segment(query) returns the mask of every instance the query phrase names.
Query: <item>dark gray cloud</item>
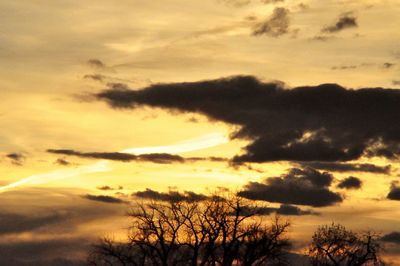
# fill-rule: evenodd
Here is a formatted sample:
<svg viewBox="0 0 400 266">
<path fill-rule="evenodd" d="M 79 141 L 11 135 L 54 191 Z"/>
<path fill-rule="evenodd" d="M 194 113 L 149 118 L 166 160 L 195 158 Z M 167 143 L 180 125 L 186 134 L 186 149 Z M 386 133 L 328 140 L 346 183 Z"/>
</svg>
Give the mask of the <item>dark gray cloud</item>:
<svg viewBox="0 0 400 266">
<path fill-rule="evenodd" d="M 88 194 L 81 197 L 93 201 L 101 202 L 106 203 L 120 204 L 125 203 L 123 204 L 127 203 L 127 202 L 123 200 L 112 196 L 102 195 L 94 195 Z"/>
<path fill-rule="evenodd" d="M 153 153 L 136 155 L 132 154 L 116 152 L 85 152 L 77 151 L 69 149 L 49 149 L 46 151 L 50 153 L 59 154 L 73 156 L 77 156 L 83 158 L 112 160 L 125 162 L 136 161 L 140 161 L 156 163 L 161 164 L 180 163 L 187 162 L 206 161 L 221 162 L 228 161 L 228 159 L 220 157 L 189 157 L 185 158 L 178 155 L 165 153 Z"/>
<path fill-rule="evenodd" d="M 391 171 L 391 165 L 380 166 L 372 164 L 364 163 L 366 164 L 348 163 L 326 162 L 304 162 L 306 163 L 301 163 L 299 164 L 305 167 L 311 167 L 316 169 L 329 171 L 340 172 L 366 172 L 382 174 L 389 174 Z"/>
<path fill-rule="evenodd" d="M 93 70 L 96 72 L 98 72 L 105 73 L 103 72 L 111 73 L 115 73 L 115 68 L 114 70 L 113 66 L 108 65 L 101 60 L 99 59 L 94 58 L 87 60 L 86 64 Z M 98 75 L 100 74 L 96 73 L 92 75 L 88 74 L 86 78 L 92 79 L 96 80 L 97 79 L 103 79 L 101 78 L 106 76 Z M 102 81 L 100 80 L 98 80 L 98 81 Z"/>
<path fill-rule="evenodd" d="M 64 166 L 68 166 L 72 164 L 67 160 L 64 158 L 59 158 L 55 161 L 55 165 L 56 164 Z"/>
<path fill-rule="evenodd" d="M 262 3 L 267 4 L 271 4 L 282 3 L 286 0 L 261 0 Z"/>
<path fill-rule="evenodd" d="M 155 163 L 164 164 L 174 163 L 175 162 L 182 163 L 186 160 L 184 158 L 178 155 L 163 153 L 153 153 L 151 154 L 146 154 L 138 155 L 138 160 L 142 161 L 146 161 Z"/>
<path fill-rule="evenodd" d="M 114 160 L 121 161 L 129 161 L 136 160 L 138 156 L 131 154 L 115 152 L 83 152 L 67 149 L 48 149 L 47 152 L 55 154 L 59 154 L 73 156 L 81 157 L 85 158 L 100 159 Z"/>
<path fill-rule="evenodd" d="M 253 27 L 252 34 L 256 36 L 261 35 L 267 35 L 273 37 L 278 37 L 289 32 L 290 19 L 289 16 L 289 10 L 285 8 L 281 7 L 276 7 L 278 8 L 275 8 L 272 15 L 264 21 L 258 23 Z"/>
<path fill-rule="evenodd" d="M 319 213 L 309 209 L 305 210 L 303 210 L 300 208 L 296 206 L 287 204 L 281 204 L 279 208 L 277 209 L 276 213 L 282 215 L 292 215 L 296 216 L 307 215 L 319 215 Z"/>
<path fill-rule="evenodd" d="M 97 187 L 98 190 L 108 191 L 115 190 L 121 190 L 124 188 L 121 186 L 119 186 L 115 188 L 116 187 L 112 187 L 110 186 L 107 185 L 103 186 Z"/>
<path fill-rule="evenodd" d="M 378 68 L 381 69 L 389 69 L 394 67 L 395 65 L 395 64 L 387 62 L 381 64 L 373 63 L 365 63 L 353 64 L 343 65 L 333 66 L 332 65 L 331 70 L 351 70 L 359 68 L 372 67 Z"/>
<path fill-rule="evenodd" d="M 6 157 L 11 160 L 11 162 L 15 165 L 21 166 L 24 162 L 26 158 L 22 153 L 8 153 L 10 154 L 6 154 Z"/>
<path fill-rule="evenodd" d="M 362 181 L 358 178 L 356 177 L 350 176 L 340 181 L 339 185 L 338 183 L 338 188 L 347 189 L 360 189 L 362 185 Z"/>
<path fill-rule="evenodd" d="M 317 35 L 309 39 L 312 41 L 319 41 L 326 42 L 333 39 L 337 39 L 336 38 L 335 36 L 328 35 L 330 36 L 324 35 Z"/>
<path fill-rule="evenodd" d="M 280 207 L 274 208 L 276 207 L 258 207 L 246 206 L 242 211 L 245 213 L 255 213 L 258 215 L 269 215 L 274 213 L 276 214 L 288 216 L 293 216 L 314 215 L 319 215 L 319 213 L 314 211 L 310 209 L 303 210 L 300 208 L 296 206 L 288 204 L 281 204 Z"/>
<path fill-rule="evenodd" d="M 234 30 L 243 29 L 249 28 L 251 31 L 251 35 L 256 36 L 264 35 L 272 37 L 278 37 L 288 33 L 292 33 L 291 37 L 295 37 L 298 33 L 299 29 L 289 29 L 290 23 L 290 12 L 287 8 L 280 7 L 275 8 L 270 16 L 265 18 L 260 18 L 256 16 L 252 15 L 244 17 L 243 21 L 238 21 L 227 25 L 223 25 L 208 29 L 197 31 L 190 35 L 190 37 L 198 37 L 210 35 L 222 34 L 230 32 Z"/>
<path fill-rule="evenodd" d="M 105 75 L 99 74 L 85 74 L 83 78 L 85 79 L 89 79 L 102 82 L 103 81 L 107 78 Z"/>
<path fill-rule="evenodd" d="M 48 149 L 47 152 L 56 154 L 60 154 L 74 156 L 83 157 L 81 158 L 102 159 L 120 161 L 126 162 L 133 161 L 146 161 L 156 163 L 164 164 L 176 162 L 183 162 L 184 158 L 178 155 L 169 154 L 163 153 L 157 153 L 137 155 L 125 153 L 115 152 L 83 152 L 67 149 Z"/>
<path fill-rule="evenodd" d="M 400 91 L 392 89 L 372 88 L 365 88 L 354 90 L 344 88 L 336 84 L 324 84 L 316 86 L 295 87 L 291 89 L 283 88 L 281 83 L 264 83 L 251 76 L 237 76 L 223 79 L 185 83 L 156 84 L 140 90 L 118 89 L 107 89 L 94 96 L 98 99 L 105 101 L 115 108 L 134 108 L 144 105 L 165 108 L 176 111 L 201 113 L 214 120 L 218 120 L 241 126 L 241 129 L 233 134 L 231 138 L 242 138 L 253 140 L 245 149 L 245 153 L 234 158 L 234 162 L 261 162 L 285 160 L 296 161 L 327 161 L 334 162 L 356 160 L 363 156 L 377 156 L 394 159 L 400 155 L 400 124 L 393 121 L 400 121 Z"/>
<path fill-rule="evenodd" d="M 114 188 L 107 185 L 105 186 L 103 186 L 97 187 L 97 189 L 106 191 L 110 190 L 114 190 Z"/>
<path fill-rule="evenodd" d="M 320 207 L 333 205 L 339 203 L 343 200 L 340 194 L 330 191 L 329 188 L 333 180 L 333 176 L 326 172 L 320 172 L 310 168 L 303 169 L 293 168 L 286 174 L 279 177 L 274 177 L 266 179 L 264 182 L 249 182 L 237 195 L 254 200 L 261 200 L 286 204 L 307 205 L 309 206 Z"/>
<path fill-rule="evenodd" d="M 90 67 L 97 68 L 105 68 L 106 66 L 101 60 L 97 59 L 89 59 L 87 62 L 87 63 Z"/>
<path fill-rule="evenodd" d="M 393 200 L 400 200 L 400 185 L 399 187 L 398 182 L 393 182 L 391 186 L 390 190 L 387 196 L 388 199 Z"/>
<path fill-rule="evenodd" d="M 271 212 L 281 215 L 299 216 L 308 215 L 319 215 L 319 213 L 314 211 L 310 209 L 303 210 L 297 206 L 292 205 L 288 204 L 281 204 L 279 208 L 268 208 L 272 211 Z"/>
<path fill-rule="evenodd" d="M 107 82 L 107 87 L 111 89 L 118 90 L 128 90 L 129 88 L 125 83 L 117 82 L 109 82 L 108 84 Z"/>
<path fill-rule="evenodd" d="M 357 65 L 345 65 L 341 66 L 334 66 L 330 69 L 335 70 L 344 70 L 355 69 L 359 66 Z"/>
<path fill-rule="evenodd" d="M 400 80 L 392 80 L 392 84 L 395 85 L 400 85 Z"/>
<path fill-rule="evenodd" d="M 85 79 L 96 81 L 103 83 L 107 83 L 109 86 L 110 87 L 114 87 L 114 88 L 123 86 L 126 87 L 126 85 L 120 82 L 135 82 L 139 81 L 135 79 L 131 79 L 119 78 L 114 76 L 106 75 L 96 73 L 94 74 L 87 74 L 82 77 Z"/>
<path fill-rule="evenodd" d="M 357 19 L 354 15 L 347 13 L 339 17 L 339 19 L 334 23 L 325 27 L 321 30 L 322 32 L 335 33 L 341 31 L 345 29 L 351 28 L 358 27 Z"/>
<path fill-rule="evenodd" d="M 388 62 L 385 62 L 382 66 L 383 68 L 388 69 L 394 67 L 396 64 Z"/>
<path fill-rule="evenodd" d="M 381 241 L 393 243 L 398 244 L 400 244 L 400 232 L 392 232 L 390 233 L 385 235 L 381 237 Z"/>
<path fill-rule="evenodd" d="M 133 193 L 132 195 L 139 198 L 154 200 L 167 201 L 183 201 L 192 202 L 201 201 L 207 199 L 208 197 L 202 194 L 198 194 L 194 192 L 189 191 L 185 191 L 182 193 L 177 191 L 161 192 L 155 191 L 151 189 L 148 188 L 144 191 L 138 191 Z"/>
<path fill-rule="evenodd" d="M 185 157 L 184 160 L 187 161 L 192 161 L 194 162 L 199 161 L 203 161 L 220 162 L 225 162 L 229 161 L 229 159 L 222 157 L 210 156 L 208 157 Z"/>
</svg>

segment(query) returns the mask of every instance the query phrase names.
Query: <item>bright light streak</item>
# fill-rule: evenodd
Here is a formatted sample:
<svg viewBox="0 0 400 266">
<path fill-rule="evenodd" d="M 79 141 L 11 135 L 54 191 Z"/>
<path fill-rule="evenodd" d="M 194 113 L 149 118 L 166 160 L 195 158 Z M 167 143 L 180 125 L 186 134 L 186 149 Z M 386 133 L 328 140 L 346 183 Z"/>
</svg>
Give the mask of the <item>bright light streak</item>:
<svg viewBox="0 0 400 266">
<path fill-rule="evenodd" d="M 74 177 L 82 174 L 91 173 L 110 171 L 112 170 L 107 161 L 102 160 L 90 165 L 82 166 L 72 169 L 58 170 L 46 173 L 34 175 L 30 176 L 4 186 L 0 187 L 0 193 L 23 185 L 42 184 L 57 180 Z M 222 144 L 227 143 L 229 139 L 220 133 L 214 133 L 199 137 L 199 138 L 188 140 L 173 145 L 153 147 L 132 148 L 120 151 L 124 153 L 140 154 L 157 153 L 181 153 L 199 150 L 213 147 Z"/>
<path fill-rule="evenodd" d="M 0 192 L 3 192 L 9 189 L 18 187 L 25 184 L 41 184 L 56 180 L 72 177 L 82 174 L 99 172 L 103 172 L 111 170 L 107 165 L 107 161 L 100 161 L 90 165 L 82 166 L 72 169 L 62 170 L 58 170 L 47 173 L 39 174 L 30 176 L 13 183 L 0 187 Z"/>
<path fill-rule="evenodd" d="M 149 147 L 137 148 L 132 148 L 121 151 L 121 152 L 126 153 L 138 154 L 138 155 L 142 154 L 155 153 L 170 153 L 172 154 L 177 153 L 181 153 L 199 150 L 213 147 L 218 145 L 227 143 L 229 138 L 220 133 L 214 133 L 212 134 L 208 134 L 198 138 L 184 141 L 174 145 L 164 146 Z"/>
</svg>

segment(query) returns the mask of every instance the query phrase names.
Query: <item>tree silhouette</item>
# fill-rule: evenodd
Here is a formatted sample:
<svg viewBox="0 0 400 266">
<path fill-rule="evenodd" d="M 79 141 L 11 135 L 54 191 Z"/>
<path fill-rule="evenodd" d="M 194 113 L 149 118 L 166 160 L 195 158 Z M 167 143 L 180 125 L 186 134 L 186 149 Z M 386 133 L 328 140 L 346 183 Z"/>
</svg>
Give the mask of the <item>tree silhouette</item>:
<svg viewBox="0 0 400 266">
<path fill-rule="evenodd" d="M 378 241 L 379 237 L 378 235 L 371 232 L 367 232 L 359 234 L 346 229 L 343 225 L 331 223 L 333 224 L 319 227 L 314 234 L 312 238 L 312 242 L 309 248 L 308 254 L 310 258 L 312 265 L 337 266 L 356 266 L 383 265 L 383 263 L 379 256 L 381 249 L 381 247 Z"/>
<path fill-rule="evenodd" d="M 276 217 L 267 225 L 258 215 L 261 209 L 236 196 L 225 198 L 215 196 L 199 202 L 174 201 L 142 203 L 129 213 L 132 223 L 129 234 L 129 242 L 121 243 L 106 239 L 95 245 L 88 259 L 90 265 L 96 266 L 111 265 L 126 265 L 141 266 L 150 265 L 159 266 L 182 265 L 205 266 L 211 265 L 215 266 L 219 265 L 223 266 L 234 265 L 253 266 L 274 263 L 285 265 L 285 256 L 290 245 L 289 241 L 285 236 L 289 227 L 289 222 L 281 222 L 280 217 Z"/>
</svg>

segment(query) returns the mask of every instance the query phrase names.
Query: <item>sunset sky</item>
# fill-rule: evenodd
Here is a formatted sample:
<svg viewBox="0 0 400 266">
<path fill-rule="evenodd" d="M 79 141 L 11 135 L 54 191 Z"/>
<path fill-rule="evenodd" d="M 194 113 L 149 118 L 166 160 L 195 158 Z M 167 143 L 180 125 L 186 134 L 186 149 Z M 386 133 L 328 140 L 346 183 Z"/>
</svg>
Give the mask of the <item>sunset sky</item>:
<svg viewBox="0 0 400 266">
<path fill-rule="evenodd" d="M 246 198 L 263 202 L 292 222 L 290 235 L 298 252 L 307 245 L 313 232 L 319 225 L 338 222 L 355 231 L 373 230 L 385 236 L 386 259 L 400 266 L 400 234 L 392 234 L 400 231 L 400 84 L 400 0 L 157 0 L 84 1 L 70 0 L 0 0 L 0 76 L 1 80 L 0 133 L 0 265 L 81 265 L 90 244 L 104 236 L 123 237 L 130 222 L 124 215 L 131 205 L 146 198 L 165 198 L 172 192 L 178 192 L 184 197 L 212 193 L 226 187 Z"/>
</svg>

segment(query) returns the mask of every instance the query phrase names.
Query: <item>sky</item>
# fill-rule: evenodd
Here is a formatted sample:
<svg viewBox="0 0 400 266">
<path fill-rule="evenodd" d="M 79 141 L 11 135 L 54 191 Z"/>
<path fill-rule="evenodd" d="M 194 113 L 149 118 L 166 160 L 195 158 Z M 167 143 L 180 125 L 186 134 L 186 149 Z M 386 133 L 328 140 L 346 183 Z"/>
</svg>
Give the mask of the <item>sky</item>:
<svg viewBox="0 0 400 266">
<path fill-rule="evenodd" d="M 314 230 L 320 225 L 338 222 L 355 231 L 373 230 L 383 235 L 386 259 L 400 266 L 400 262 L 400 193 L 400 171 L 398 161 L 400 154 L 400 31 L 400 2 L 396 0 L 205 0 L 201 1 L 177 0 L 150 1 L 138 0 L 103 1 L 49 0 L 0 1 L 0 119 L 2 127 L 0 137 L 0 265 L 81 265 L 91 244 L 102 236 L 123 237 L 130 222 L 124 215 L 131 205 L 146 198 L 167 198 L 176 192 L 183 197 L 203 196 L 227 187 L 248 199 L 265 203 L 293 223 L 290 234 L 298 251 L 306 246 Z"/>
</svg>

